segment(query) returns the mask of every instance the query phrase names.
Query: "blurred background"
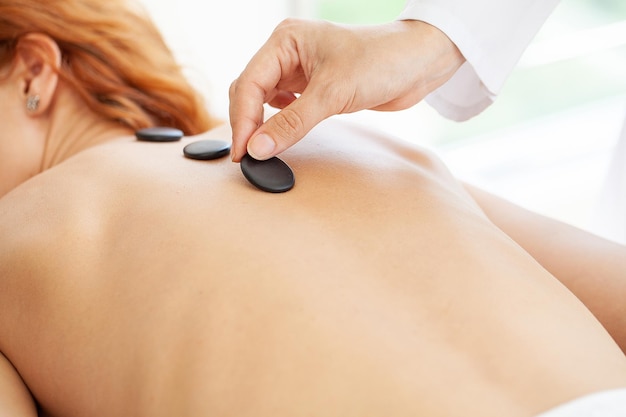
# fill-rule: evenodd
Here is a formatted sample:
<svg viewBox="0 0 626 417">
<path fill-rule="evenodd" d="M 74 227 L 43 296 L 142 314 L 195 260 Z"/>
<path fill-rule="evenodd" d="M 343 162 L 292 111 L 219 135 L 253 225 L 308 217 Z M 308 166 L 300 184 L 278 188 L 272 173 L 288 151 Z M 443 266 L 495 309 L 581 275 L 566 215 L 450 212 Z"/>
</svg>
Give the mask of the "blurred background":
<svg viewBox="0 0 626 417">
<path fill-rule="evenodd" d="M 530 209 L 587 229 L 592 223 L 596 204 L 612 152 L 626 116 L 626 0 L 563 0 L 528 49 L 497 100 L 489 109 L 469 121 L 458 123 L 445 120 L 426 104 L 421 103 L 405 111 L 389 113 L 367 111 L 338 117 L 362 123 L 435 150 L 460 177 Z M 218 2 L 189 0 L 142 0 L 162 31 L 190 78 L 208 97 L 211 109 L 221 117 L 228 118 L 228 87 L 281 20 L 289 16 L 320 19 L 351 24 L 376 24 L 394 19 L 403 8 L 405 0 L 279 0 Z"/>
</svg>

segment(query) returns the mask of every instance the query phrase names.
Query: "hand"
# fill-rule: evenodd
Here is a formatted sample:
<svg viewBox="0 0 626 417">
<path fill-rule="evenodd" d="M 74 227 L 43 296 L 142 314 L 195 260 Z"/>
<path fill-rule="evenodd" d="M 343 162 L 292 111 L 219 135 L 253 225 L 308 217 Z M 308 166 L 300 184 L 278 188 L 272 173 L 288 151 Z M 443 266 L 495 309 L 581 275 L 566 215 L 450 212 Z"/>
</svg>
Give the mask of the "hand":
<svg viewBox="0 0 626 417">
<path fill-rule="evenodd" d="M 279 24 L 269 39 L 255 55 L 240 76 L 230 86 L 230 120 L 233 133 L 232 159 L 237 162 L 247 152 L 256 159 L 267 159 L 283 151 L 297 142 L 318 123 L 334 114 L 348 113 L 366 109 L 390 111 L 409 108 L 448 80 L 465 60 L 456 47 L 440 30 L 421 21 L 398 21 L 376 26 L 345 26 L 322 21 L 311 21 L 288 19 Z M 282 110 L 263 123 L 263 106 L 265 102 Z"/>
</svg>

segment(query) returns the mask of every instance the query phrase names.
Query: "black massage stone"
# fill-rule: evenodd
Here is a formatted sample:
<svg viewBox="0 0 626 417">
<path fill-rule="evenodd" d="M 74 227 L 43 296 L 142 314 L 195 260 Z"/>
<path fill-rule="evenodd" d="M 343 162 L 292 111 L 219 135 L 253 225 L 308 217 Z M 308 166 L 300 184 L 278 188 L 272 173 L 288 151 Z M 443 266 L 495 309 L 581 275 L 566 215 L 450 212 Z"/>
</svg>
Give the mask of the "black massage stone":
<svg viewBox="0 0 626 417">
<path fill-rule="evenodd" d="M 216 140 L 201 140 L 189 144 L 184 147 L 183 152 L 187 158 L 201 160 L 210 160 L 220 158 L 229 154 L 230 150 L 230 144 L 224 141 Z"/>
<path fill-rule="evenodd" d="M 180 140 L 184 135 L 182 131 L 178 129 L 166 127 L 152 127 L 138 130 L 135 133 L 137 139 L 142 141 L 157 142 L 172 142 Z"/>
<path fill-rule="evenodd" d="M 280 193 L 288 191 L 295 185 L 295 178 L 293 172 L 289 166 L 279 158 L 275 157 L 262 161 L 257 160 L 246 154 L 241 161 L 241 169 L 245 177 L 251 184 L 264 191 L 272 193 Z"/>
</svg>

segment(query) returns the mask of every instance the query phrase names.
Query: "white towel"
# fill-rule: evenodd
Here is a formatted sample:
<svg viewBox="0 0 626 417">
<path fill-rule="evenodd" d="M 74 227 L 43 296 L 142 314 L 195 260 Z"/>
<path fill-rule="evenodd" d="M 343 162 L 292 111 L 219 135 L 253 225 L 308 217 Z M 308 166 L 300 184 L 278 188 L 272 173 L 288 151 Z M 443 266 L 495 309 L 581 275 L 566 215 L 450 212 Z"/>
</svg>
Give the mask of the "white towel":
<svg viewBox="0 0 626 417">
<path fill-rule="evenodd" d="M 622 389 L 610 390 L 592 394 L 570 402 L 549 411 L 536 417 L 622 417 L 626 416 L 626 388 Z"/>
</svg>

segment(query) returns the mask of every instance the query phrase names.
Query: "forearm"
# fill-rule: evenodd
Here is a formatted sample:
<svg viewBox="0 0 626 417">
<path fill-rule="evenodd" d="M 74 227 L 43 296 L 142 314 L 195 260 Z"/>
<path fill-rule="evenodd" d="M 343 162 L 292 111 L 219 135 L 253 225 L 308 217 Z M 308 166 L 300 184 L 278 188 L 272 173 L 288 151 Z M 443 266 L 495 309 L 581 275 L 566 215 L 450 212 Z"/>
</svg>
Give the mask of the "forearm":
<svg viewBox="0 0 626 417">
<path fill-rule="evenodd" d="M 506 233 L 567 287 L 589 308 L 616 340 L 622 349 L 626 352 L 626 247 L 604 239 L 572 226 L 530 211 L 471 186 L 465 186 L 494 224 Z"/>
</svg>

